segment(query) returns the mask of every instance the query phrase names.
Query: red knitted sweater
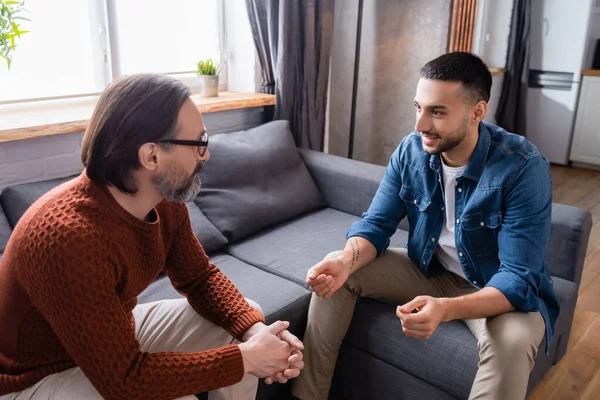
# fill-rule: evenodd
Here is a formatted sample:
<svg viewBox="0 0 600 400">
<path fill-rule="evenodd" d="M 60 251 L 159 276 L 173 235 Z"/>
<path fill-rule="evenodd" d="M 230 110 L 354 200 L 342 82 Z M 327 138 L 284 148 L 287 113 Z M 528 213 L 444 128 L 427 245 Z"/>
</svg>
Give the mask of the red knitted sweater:
<svg viewBox="0 0 600 400">
<path fill-rule="evenodd" d="M 202 316 L 223 327 L 239 340 L 249 327 L 264 319 L 246 301 L 236 288 L 208 259 L 192 230 L 185 204 L 163 201 L 153 210 L 155 223 L 144 222 L 134 217 L 120 206 L 105 187 L 90 181 L 84 173 L 43 196 L 22 217 L 12 234 L 0 265 L 0 395 L 25 389 L 48 375 L 79 366 L 100 394 L 106 399 L 170 399 L 235 384 L 243 377 L 243 362 L 238 345 L 231 345 L 213 350 L 191 353 L 142 353 L 136 339 L 132 311 L 137 302 L 137 296 L 164 270 L 175 288 L 187 297 L 193 308 Z"/>
</svg>

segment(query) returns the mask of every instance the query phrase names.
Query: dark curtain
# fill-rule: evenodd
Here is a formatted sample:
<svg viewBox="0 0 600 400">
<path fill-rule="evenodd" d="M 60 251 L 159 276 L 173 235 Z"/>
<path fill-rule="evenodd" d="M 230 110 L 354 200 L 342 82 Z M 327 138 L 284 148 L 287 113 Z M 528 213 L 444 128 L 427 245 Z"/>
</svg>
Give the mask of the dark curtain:
<svg viewBox="0 0 600 400">
<path fill-rule="evenodd" d="M 261 71 L 262 81 L 262 92 L 277 95 L 273 119 L 288 119 L 297 146 L 322 151 L 324 144 L 324 135 L 330 60 L 333 30 L 334 0 L 246 0 L 247 9 Z"/>
<path fill-rule="evenodd" d="M 507 70 L 505 74 L 497 111 L 495 115 L 498 125 L 511 132 L 526 136 L 526 111 L 529 70 L 529 64 L 531 5 L 531 0 L 514 0 L 506 62 Z"/>
</svg>

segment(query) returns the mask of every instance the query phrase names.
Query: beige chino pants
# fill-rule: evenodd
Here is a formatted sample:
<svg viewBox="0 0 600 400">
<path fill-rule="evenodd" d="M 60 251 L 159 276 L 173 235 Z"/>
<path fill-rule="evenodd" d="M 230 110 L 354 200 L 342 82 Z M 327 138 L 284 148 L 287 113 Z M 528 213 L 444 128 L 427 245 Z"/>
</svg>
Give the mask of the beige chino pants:
<svg viewBox="0 0 600 400">
<path fill-rule="evenodd" d="M 150 353 L 175 351 L 180 352 L 195 352 L 217 348 L 236 342 L 234 338 L 222 328 L 203 318 L 190 306 L 186 299 L 177 299 L 160 301 L 139 305 L 133 310 L 136 327 L 136 337 L 140 344 L 141 351 Z M 98 400 L 103 399 L 88 380 L 80 368 L 76 367 L 62 372 L 50 375 L 23 391 L 6 395 L 0 396 L 0 400 Z M 246 400 L 255 399 L 259 379 L 249 374 L 245 374 L 241 382 L 209 393 L 209 400 Z M 191 395 L 179 399 L 196 400 L 196 396 Z M 254 308 L 261 310 L 256 303 L 249 301 Z"/>
<path fill-rule="evenodd" d="M 477 290 L 461 277 L 446 271 L 430 278 L 426 277 L 410 260 L 405 249 L 388 249 L 382 256 L 352 274 L 346 283 L 328 301 L 313 294 L 309 311 L 307 328 L 304 338 L 304 356 L 305 368 L 297 379 L 293 381 L 292 393 L 301 400 L 327 400 L 339 350 L 350 324 L 358 297 L 366 297 L 399 305 L 405 304 L 421 294 L 436 297 L 454 297 L 471 293 Z M 545 324 L 539 312 L 526 313 L 511 312 L 485 319 L 463 320 L 478 341 L 480 360 L 469 399 L 519 400 L 525 398 L 530 373 L 534 365 L 534 359 L 545 332 Z M 340 252 L 333 252 L 325 258 L 336 257 Z"/>
</svg>

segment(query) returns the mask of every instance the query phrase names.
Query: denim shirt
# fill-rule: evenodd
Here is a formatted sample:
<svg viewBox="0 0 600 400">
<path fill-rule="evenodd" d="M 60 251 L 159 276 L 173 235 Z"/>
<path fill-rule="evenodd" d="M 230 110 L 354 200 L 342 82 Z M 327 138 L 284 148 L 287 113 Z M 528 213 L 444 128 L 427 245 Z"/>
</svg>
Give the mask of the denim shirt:
<svg viewBox="0 0 600 400">
<path fill-rule="evenodd" d="M 479 138 L 473 153 L 462 175 L 456 178 L 455 199 L 455 242 L 460 264 L 466 277 L 475 288 L 493 287 L 502 292 L 517 311 L 526 312 L 540 311 L 546 326 L 546 353 L 554 332 L 554 326 L 559 313 L 559 305 L 546 262 L 546 253 L 551 225 L 552 188 L 549 164 L 536 147 L 520 136 L 510 133 L 495 125 L 481 122 L 479 126 Z M 407 216 L 410 228 L 407 248 L 410 259 L 429 277 L 442 267 L 434 255 L 445 219 L 441 164 L 440 156 L 427 154 L 423 149 L 420 135 L 414 132 L 402 141 L 391 157 L 377 192 L 368 210 L 362 215 L 362 219 L 352 224 L 346 237 L 359 236 L 365 238 L 375 246 L 378 256 L 385 251 L 401 220 Z"/>
</svg>

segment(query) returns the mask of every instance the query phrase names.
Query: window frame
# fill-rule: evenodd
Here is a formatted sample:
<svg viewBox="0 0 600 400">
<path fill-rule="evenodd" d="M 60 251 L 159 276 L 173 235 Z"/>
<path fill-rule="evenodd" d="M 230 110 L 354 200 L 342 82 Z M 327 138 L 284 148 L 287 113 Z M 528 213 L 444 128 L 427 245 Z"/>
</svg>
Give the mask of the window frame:
<svg viewBox="0 0 600 400">
<path fill-rule="evenodd" d="M 120 0 L 88 0 L 90 15 L 90 25 L 97 28 L 99 32 L 92 44 L 92 52 L 94 59 L 94 75 L 98 86 L 104 88 L 113 80 L 123 76 L 120 60 L 116 2 Z M 218 37 L 219 57 L 221 64 L 221 69 L 219 83 L 219 90 L 227 90 L 227 63 L 229 52 L 227 44 L 227 29 L 225 7 L 225 0 L 210 0 L 218 2 Z M 0 101 L 0 106 L 13 104 L 67 100 L 81 98 L 98 97 L 102 91 L 85 93 L 5 100 Z M 199 82 L 195 70 L 190 70 L 164 74 L 179 79 L 191 89 L 194 94 L 199 93 L 200 89 Z"/>
</svg>

